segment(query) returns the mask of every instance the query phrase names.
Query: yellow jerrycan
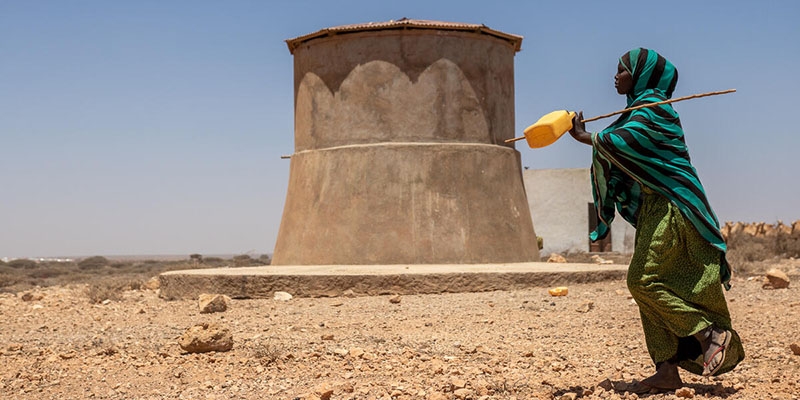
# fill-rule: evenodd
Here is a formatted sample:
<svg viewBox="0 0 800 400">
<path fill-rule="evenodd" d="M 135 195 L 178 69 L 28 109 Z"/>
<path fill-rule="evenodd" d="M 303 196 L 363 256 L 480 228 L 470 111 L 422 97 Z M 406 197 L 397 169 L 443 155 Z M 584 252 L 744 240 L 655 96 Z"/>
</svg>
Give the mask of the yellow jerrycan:
<svg viewBox="0 0 800 400">
<path fill-rule="evenodd" d="M 527 127 L 524 131 L 524 136 L 530 148 L 539 148 L 547 146 L 558 140 L 562 135 L 570 130 L 573 126 L 572 121 L 576 113 L 564 110 L 557 110 L 549 113 L 543 116 L 535 123 Z"/>
</svg>

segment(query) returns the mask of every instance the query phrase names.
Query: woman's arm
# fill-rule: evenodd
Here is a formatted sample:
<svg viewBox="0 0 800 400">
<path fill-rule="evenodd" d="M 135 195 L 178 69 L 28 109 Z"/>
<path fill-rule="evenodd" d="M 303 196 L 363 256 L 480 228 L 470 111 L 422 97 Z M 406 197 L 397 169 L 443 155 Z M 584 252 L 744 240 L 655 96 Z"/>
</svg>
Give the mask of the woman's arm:
<svg viewBox="0 0 800 400">
<path fill-rule="evenodd" d="M 582 111 L 579 111 L 573 118 L 572 124 L 572 128 L 569 132 L 574 139 L 580 142 L 592 146 L 592 141 L 591 134 L 585 130 L 585 125 L 582 121 L 583 117 Z"/>
</svg>

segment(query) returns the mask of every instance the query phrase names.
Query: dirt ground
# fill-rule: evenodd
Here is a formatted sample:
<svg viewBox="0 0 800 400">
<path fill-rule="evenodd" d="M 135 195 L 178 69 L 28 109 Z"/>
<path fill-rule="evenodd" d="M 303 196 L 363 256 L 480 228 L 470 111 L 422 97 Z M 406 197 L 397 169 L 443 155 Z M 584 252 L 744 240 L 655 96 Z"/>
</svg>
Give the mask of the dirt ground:
<svg viewBox="0 0 800 400">
<path fill-rule="evenodd" d="M 569 295 L 552 298 L 545 287 L 525 290 L 391 297 L 294 298 L 290 300 L 234 300 L 226 312 L 200 315 L 197 301 L 164 301 L 152 290 L 125 291 L 121 300 L 92 305 L 87 298 L 87 286 L 75 284 L 36 289 L 22 293 L 0 293 L 0 398 L 5 399 L 402 399 L 672 399 L 677 398 L 800 399 L 800 356 L 793 353 L 791 344 L 800 344 L 800 262 L 785 259 L 777 264 L 795 280 L 788 289 L 763 290 L 761 277 L 736 277 L 727 295 L 734 325 L 744 341 L 747 358 L 736 370 L 717 378 L 705 378 L 682 372 L 686 388 L 670 393 L 637 395 L 625 392 L 626 383 L 646 377 L 653 371 L 642 336 L 637 307 L 630 298 L 623 281 L 588 284 L 568 284 Z M 190 327 L 199 322 L 215 322 L 231 330 L 235 342 L 232 351 L 186 354 L 178 346 L 178 338 Z"/>
</svg>

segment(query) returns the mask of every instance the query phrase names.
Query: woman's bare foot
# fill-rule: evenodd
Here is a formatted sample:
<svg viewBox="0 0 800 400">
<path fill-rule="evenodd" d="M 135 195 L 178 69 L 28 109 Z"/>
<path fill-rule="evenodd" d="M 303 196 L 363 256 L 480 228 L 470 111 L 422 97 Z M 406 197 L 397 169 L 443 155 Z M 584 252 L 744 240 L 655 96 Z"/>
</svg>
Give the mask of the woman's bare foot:
<svg viewBox="0 0 800 400">
<path fill-rule="evenodd" d="M 642 383 L 654 388 L 672 390 L 683 387 L 683 383 L 680 376 L 677 363 L 672 363 L 667 361 L 660 364 L 655 374 L 643 380 Z"/>
<path fill-rule="evenodd" d="M 633 383 L 627 390 L 631 392 L 641 394 L 648 393 L 652 391 L 671 391 L 683 387 L 683 383 L 680 376 L 677 363 L 664 362 L 659 365 L 655 374 L 639 382 Z"/>
</svg>

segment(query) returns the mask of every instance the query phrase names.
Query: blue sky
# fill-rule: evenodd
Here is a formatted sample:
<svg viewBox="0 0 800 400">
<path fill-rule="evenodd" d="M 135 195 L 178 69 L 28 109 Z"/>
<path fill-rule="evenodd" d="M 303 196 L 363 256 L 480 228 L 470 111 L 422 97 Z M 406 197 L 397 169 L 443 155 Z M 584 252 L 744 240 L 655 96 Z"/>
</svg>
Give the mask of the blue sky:
<svg viewBox="0 0 800 400">
<path fill-rule="evenodd" d="M 405 17 L 482 24 L 494 29 L 523 36 L 522 51 L 515 56 L 516 126 L 519 132 L 543 114 L 558 109 L 584 110 L 587 117 L 621 109 L 625 102 L 612 86 L 618 56 L 638 46 L 656 49 L 676 65 L 681 74 L 675 96 L 736 87 L 736 94 L 677 103 L 694 163 L 720 221 L 791 221 L 800 218 L 800 169 L 797 162 L 800 137 L 794 130 L 795 99 L 800 90 L 800 1 L 675 1 L 671 2 L 561 1 L 271 1 L 0 1 L 0 257 L 162 254 L 272 253 L 277 234 L 287 187 L 289 162 L 279 157 L 293 151 L 293 61 L 284 41 L 327 27 Z M 588 168 L 591 149 L 571 140 L 562 140 L 547 148 L 534 150 L 519 142 L 523 165 L 533 168 Z M 590 123 L 589 130 L 601 130 L 611 119 Z"/>
</svg>

